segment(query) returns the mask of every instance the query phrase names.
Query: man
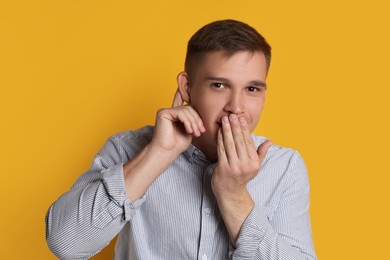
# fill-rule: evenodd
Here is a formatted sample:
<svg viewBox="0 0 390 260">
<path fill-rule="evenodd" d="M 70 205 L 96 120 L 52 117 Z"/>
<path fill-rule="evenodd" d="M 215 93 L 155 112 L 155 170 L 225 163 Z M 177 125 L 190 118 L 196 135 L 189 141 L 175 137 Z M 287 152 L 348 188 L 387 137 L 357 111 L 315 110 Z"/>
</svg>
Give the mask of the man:
<svg viewBox="0 0 390 260">
<path fill-rule="evenodd" d="M 148 126 L 135 131 L 126 131 L 110 137 L 95 158 L 90 169 L 77 180 L 70 190 L 61 196 L 49 209 L 46 219 L 46 235 L 49 248 L 59 257 L 65 259 L 85 259 L 97 253 L 119 233 L 114 259 L 316 259 L 311 236 L 309 209 L 309 185 L 305 165 L 298 152 L 271 144 L 266 138 L 252 135 L 262 111 L 267 90 L 266 79 L 271 57 L 271 48 L 262 36 L 247 24 L 232 20 L 224 20 L 211 23 L 200 29 L 189 41 L 184 71 L 177 76 L 178 88 L 171 108 L 158 110 L 155 127 Z"/>
</svg>

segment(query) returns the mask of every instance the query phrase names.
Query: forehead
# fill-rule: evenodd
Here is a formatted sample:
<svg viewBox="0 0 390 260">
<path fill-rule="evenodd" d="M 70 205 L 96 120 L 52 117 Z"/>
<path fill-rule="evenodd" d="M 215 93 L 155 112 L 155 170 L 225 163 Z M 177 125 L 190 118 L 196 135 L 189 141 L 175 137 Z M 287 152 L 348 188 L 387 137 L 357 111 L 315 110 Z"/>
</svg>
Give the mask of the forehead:
<svg viewBox="0 0 390 260">
<path fill-rule="evenodd" d="M 229 55 L 222 51 L 218 51 L 205 54 L 201 61 L 200 61 L 196 70 L 196 79 L 201 81 L 205 78 L 210 77 L 221 77 L 231 79 L 231 80 L 242 81 L 258 80 L 265 81 L 267 70 L 265 55 L 261 52 L 240 51 Z"/>
</svg>

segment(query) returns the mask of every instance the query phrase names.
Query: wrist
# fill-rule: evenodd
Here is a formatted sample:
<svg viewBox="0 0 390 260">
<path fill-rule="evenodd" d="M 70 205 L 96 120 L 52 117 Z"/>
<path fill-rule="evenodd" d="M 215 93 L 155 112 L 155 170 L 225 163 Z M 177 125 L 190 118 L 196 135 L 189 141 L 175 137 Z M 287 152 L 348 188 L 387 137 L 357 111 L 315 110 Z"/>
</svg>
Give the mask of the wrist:
<svg viewBox="0 0 390 260">
<path fill-rule="evenodd" d="M 152 158 L 158 162 L 167 163 L 170 165 L 171 161 L 172 162 L 180 155 L 181 151 L 177 151 L 176 149 L 167 149 L 156 144 L 152 142 L 151 142 L 144 148 L 146 156 L 150 157 L 148 158 Z"/>
<path fill-rule="evenodd" d="M 240 232 L 241 227 L 245 220 L 253 209 L 255 204 L 246 188 L 243 190 L 237 193 L 225 192 L 221 192 L 215 195 L 217 201 L 218 207 L 220 211 L 225 224 L 228 231 L 231 242 L 234 247 L 236 246 L 236 242 Z"/>
<path fill-rule="evenodd" d="M 213 188 L 213 192 L 219 206 L 222 207 L 237 208 L 242 206 L 245 205 L 253 206 L 254 204 L 253 200 L 248 191 L 246 187 L 242 187 L 238 189 L 234 189 L 234 191 L 230 189 L 218 188 L 214 186 Z"/>
<path fill-rule="evenodd" d="M 247 184 L 245 183 L 239 183 L 236 181 L 230 179 L 229 180 L 227 176 L 223 176 L 216 168 L 212 177 L 211 184 L 212 190 L 216 199 L 223 198 L 230 201 L 241 200 L 241 198 L 250 197 L 249 193 L 247 189 Z"/>
</svg>

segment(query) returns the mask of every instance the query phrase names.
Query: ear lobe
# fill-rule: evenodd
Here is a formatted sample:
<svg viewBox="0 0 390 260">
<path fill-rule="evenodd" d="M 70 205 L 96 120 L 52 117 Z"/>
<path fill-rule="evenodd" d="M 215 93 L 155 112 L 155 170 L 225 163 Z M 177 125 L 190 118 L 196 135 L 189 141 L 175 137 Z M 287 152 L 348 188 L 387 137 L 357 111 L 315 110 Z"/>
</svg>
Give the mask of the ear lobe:
<svg viewBox="0 0 390 260">
<path fill-rule="evenodd" d="M 183 101 L 187 103 L 190 103 L 190 91 L 188 75 L 186 72 L 180 72 L 177 77 L 178 89 Z"/>
</svg>

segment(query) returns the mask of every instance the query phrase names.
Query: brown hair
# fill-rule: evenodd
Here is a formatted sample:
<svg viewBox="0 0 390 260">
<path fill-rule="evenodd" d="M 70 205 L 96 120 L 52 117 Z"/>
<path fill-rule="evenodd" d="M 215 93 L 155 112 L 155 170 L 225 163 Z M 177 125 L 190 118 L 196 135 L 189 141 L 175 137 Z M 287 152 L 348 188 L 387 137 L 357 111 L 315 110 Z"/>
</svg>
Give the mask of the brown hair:
<svg viewBox="0 0 390 260">
<path fill-rule="evenodd" d="M 188 42 L 186 59 L 185 62 L 185 70 L 189 75 L 193 75 L 194 71 L 206 53 L 216 51 L 223 51 L 227 56 L 231 56 L 239 51 L 245 51 L 254 52 L 258 51 L 264 53 L 266 60 L 267 72 L 270 66 L 271 54 L 271 48 L 262 35 L 261 35 L 253 28 L 247 24 L 239 21 L 229 19 L 225 20 L 215 21 L 204 26 L 195 33 Z"/>
</svg>

